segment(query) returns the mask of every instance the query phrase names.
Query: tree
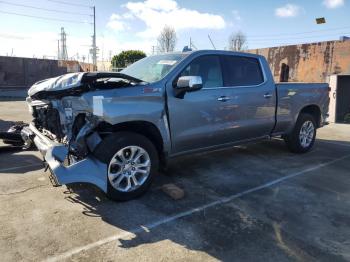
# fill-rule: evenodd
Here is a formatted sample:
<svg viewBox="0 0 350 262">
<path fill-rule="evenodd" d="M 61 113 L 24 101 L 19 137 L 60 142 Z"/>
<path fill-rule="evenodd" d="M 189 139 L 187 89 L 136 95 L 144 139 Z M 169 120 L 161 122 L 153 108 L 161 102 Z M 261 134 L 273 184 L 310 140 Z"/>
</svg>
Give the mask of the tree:
<svg viewBox="0 0 350 262">
<path fill-rule="evenodd" d="M 245 34 L 240 31 L 239 31 L 235 33 L 234 34 L 233 32 L 229 38 L 229 48 L 227 49 L 234 51 L 241 51 L 247 48 L 247 40 Z"/>
<path fill-rule="evenodd" d="M 158 43 L 159 51 L 162 52 L 170 52 L 174 51 L 176 45 L 177 39 L 175 29 L 169 26 L 165 26 L 161 32 L 158 38 Z"/>
<path fill-rule="evenodd" d="M 114 56 L 111 61 L 112 65 L 112 67 L 117 68 L 124 68 L 133 63 L 145 57 L 146 57 L 146 55 L 143 51 L 137 50 L 126 50 L 128 51 L 123 51 L 117 55 Z"/>
</svg>

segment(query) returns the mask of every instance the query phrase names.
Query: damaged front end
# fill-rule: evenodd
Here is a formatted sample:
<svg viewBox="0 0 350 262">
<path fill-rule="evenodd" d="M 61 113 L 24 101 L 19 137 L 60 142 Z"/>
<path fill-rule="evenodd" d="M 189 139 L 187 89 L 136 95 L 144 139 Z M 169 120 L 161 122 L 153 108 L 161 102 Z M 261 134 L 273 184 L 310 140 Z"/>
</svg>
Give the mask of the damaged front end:
<svg viewBox="0 0 350 262">
<path fill-rule="evenodd" d="M 32 113 L 33 119 L 32 126 L 36 128 L 40 133 L 52 141 L 66 146 L 72 159 L 79 160 L 85 158 L 101 140 L 98 134 L 93 130 L 98 126 L 100 119 L 89 111 L 90 105 L 86 103 L 77 97 L 69 97 L 71 96 L 58 99 L 51 99 L 48 101 L 32 101 L 30 97 L 26 99 Z"/>
<path fill-rule="evenodd" d="M 96 185 L 105 192 L 107 191 L 106 172 L 107 168 L 106 164 L 101 162 L 91 154 L 97 146 L 102 140 L 100 132 L 96 132 L 101 122 L 100 116 L 94 114 L 94 101 L 88 101 L 82 98 L 83 93 L 95 90 L 99 85 L 98 79 L 117 78 L 129 78 L 119 73 L 78 73 L 76 74 L 70 74 L 40 82 L 33 85 L 28 92 L 29 96 L 27 100 L 28 105 L 33 117 L 33 122 L 22 130 L 34 143 L 43 156 L 45 162 L 52 175 L 52 180 L 55 185 L 59 185 L 80 182 L 90 183 Z M 127 81 L 118 82 L 117 86 L 129 84 L 134 79 L 126 79 Z"/>
<path fill-rule="evenodd" d="M 53 182 L 55 186 L 65 184 L 80 182 L 90 183 L 95 185 L 105 192 L 107 192 L 107 188 L 105 176 L 106 165 L 92 156 L 87 156 L 80 160 L 74 160 L 77 158 L 70 151 L 70 147 L 66 145 L 55 142 L 44 136 L 32 123 L 28 126 L 33 133 L 34 137 L 33 139 L 36 146 L 43 156 L 47 167 L 51 172 Z"/>
</svg>

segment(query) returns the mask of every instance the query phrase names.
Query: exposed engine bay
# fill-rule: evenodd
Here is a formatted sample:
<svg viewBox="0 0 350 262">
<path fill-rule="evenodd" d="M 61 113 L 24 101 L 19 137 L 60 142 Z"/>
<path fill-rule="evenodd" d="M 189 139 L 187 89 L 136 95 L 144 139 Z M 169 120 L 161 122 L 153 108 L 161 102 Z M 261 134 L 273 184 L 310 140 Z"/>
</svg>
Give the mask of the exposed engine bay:
<svg viewBox="0 0 350 262">
<path fill-rule="evenodd" d="M 29 102 L 30 98 L 26 99 L 31 109 L 33 119 L 33 123 L 38 130 L 44 135 L 55 142 L 66 145 L 69 149 L 69 153 L 79 159 L 84 158 L 88 153 L 87 140 L 88 140 L 87 136 L 92 134 L 93 129 L 97 127 L 99 121 L 97 117 L 93 116 L 91 112 L 86 111 L 87 106 L 84 106 L 77 97 L 69 97 L 61 99 L 43 102 L 34 101 L 34 103 Z M 96 139 L 97 135 L 95 133 L 94 138 Z"/>
</svg>

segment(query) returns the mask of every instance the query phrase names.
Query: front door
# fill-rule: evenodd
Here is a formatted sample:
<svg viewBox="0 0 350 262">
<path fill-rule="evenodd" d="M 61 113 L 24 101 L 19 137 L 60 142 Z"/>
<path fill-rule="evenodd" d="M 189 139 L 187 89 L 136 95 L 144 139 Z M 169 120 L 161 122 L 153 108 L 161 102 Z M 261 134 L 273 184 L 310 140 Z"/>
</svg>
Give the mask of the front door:
<svg viewBox="0 0 350 262">
<path fill-rule="evenodd" d="M 175 97 L 171 86 L 167 87 L 168 100 L 169 120 L 172 142 L 172 153 L 174 154 L 188 151 L 203 148 L 219 145 L 230 141 L 230 135 L 227 131 L 230 124 L 227 119 L 232 109 L 230 104 L 223 99 L 229 95 L 227 91 L 224 87 L 220 58 L 216 55 L 209 55 L 195 58 L 178 76 L 201 76 L 203 83 L 203 89 L 193 92 L 187 92 L 183 98 Z"/>
</svg>

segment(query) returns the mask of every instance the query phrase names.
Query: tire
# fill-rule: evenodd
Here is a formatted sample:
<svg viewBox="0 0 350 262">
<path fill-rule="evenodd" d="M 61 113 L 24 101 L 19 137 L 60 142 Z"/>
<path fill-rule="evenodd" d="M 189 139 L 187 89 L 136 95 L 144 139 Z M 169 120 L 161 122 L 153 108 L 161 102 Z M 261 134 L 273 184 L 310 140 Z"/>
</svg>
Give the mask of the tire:
<svg viewBox="0 0 350 262">
<path fill-rule="evenodd" d="M 117 132 L 105 138 L 97 147 L 93 153 L 100 161 L 107 164 L 106 176 L 107 182 L 107 196 L 112 199 L 118 201 L 127 201 L 138 197 L 145 193 L 150 186 L 154 177 L 158 170 L 159 164 L 159 158 L 157 150 L 153 143 L 147 138 L 139 134 L 130 132 Z M 129 185 L 133 188 L 127 189 Z M 131 158 L 133 154 L 134 158 Z"/>
<path fill-rule="evenodd" d="M 314 144 L 316 136 L 316 122 L 313 116 L 309 114 L 305 113 L 301 113 L 298 118 L 293 130 L 290 134 L 284 136 L 284 139 L 290 151 L 294 153 L 305 153 L 311 150 Z"/>
</svg>

